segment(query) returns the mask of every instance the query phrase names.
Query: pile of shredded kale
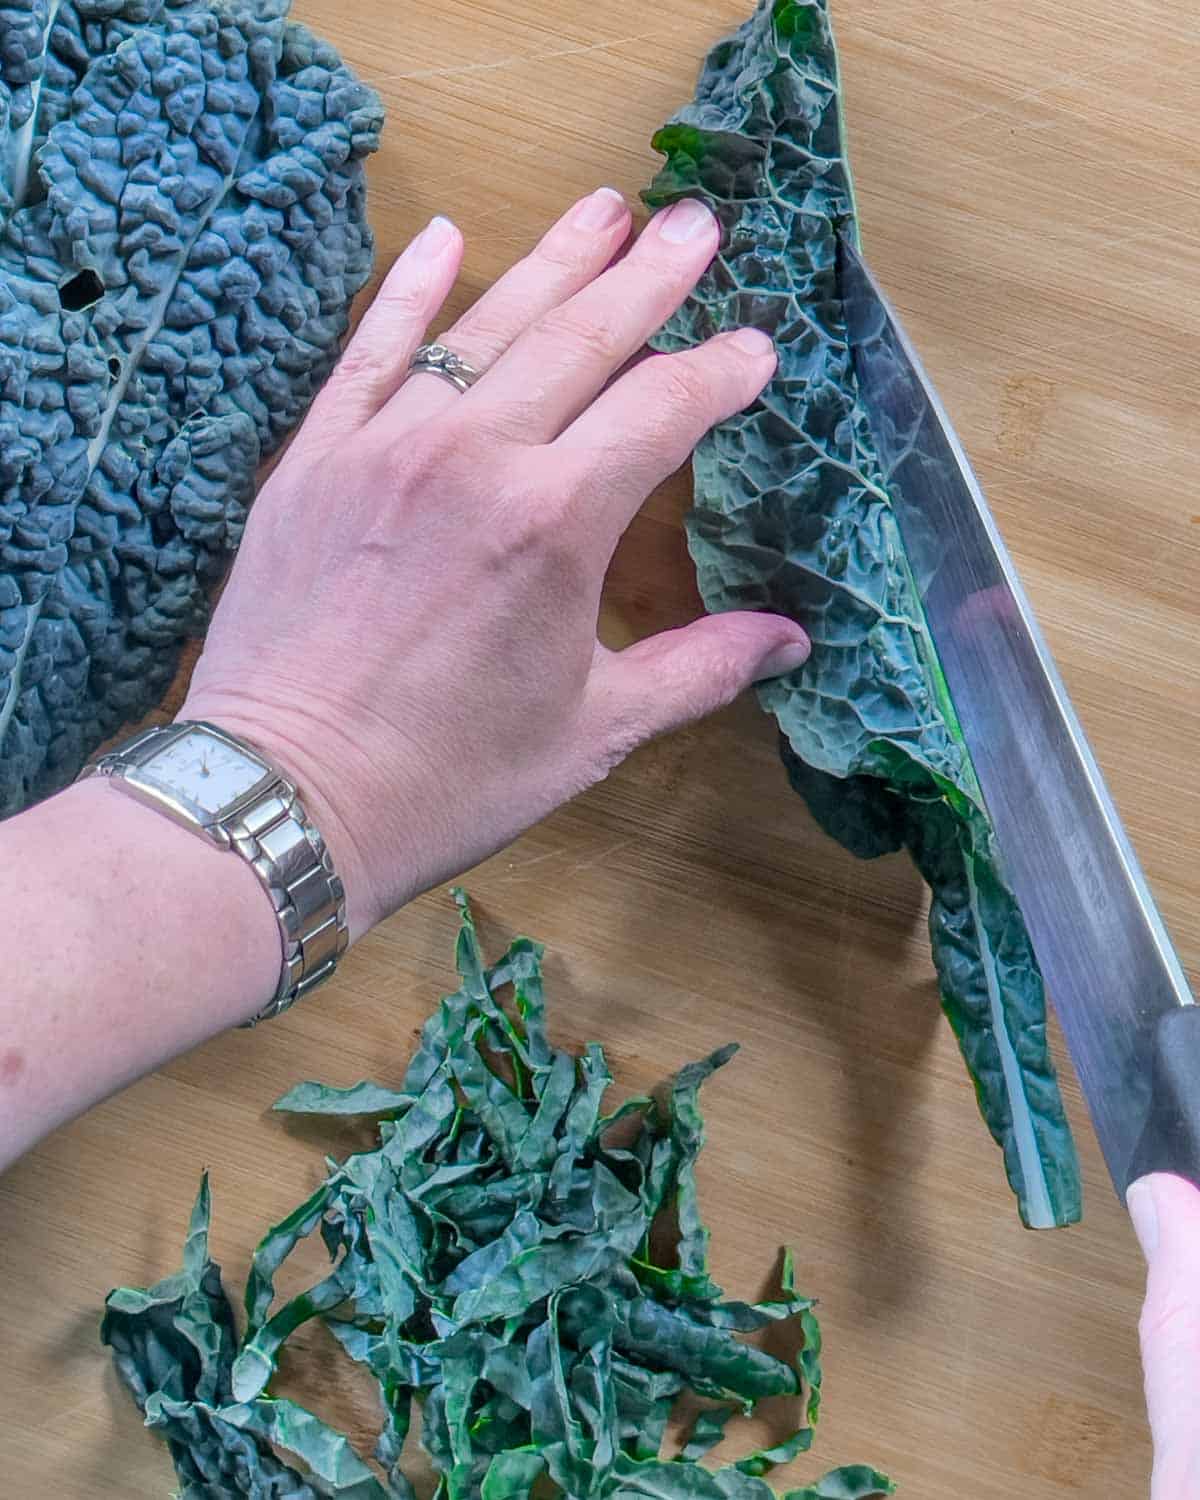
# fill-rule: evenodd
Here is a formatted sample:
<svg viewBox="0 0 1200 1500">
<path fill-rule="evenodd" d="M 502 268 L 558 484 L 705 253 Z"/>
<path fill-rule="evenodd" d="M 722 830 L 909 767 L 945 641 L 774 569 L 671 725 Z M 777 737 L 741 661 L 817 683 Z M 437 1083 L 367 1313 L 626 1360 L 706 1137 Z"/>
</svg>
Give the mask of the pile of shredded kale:
<svg viewBox="0 0 1200 1500">
<path fill-rule="evenodd" d="M 485 965 L 466 899 L 460 895 L 459 990 L 440 1003 L 398 1090 L 364 1082 L 345 1090 L 304 1082 L 275 1106 L 299 1114 L 379 1116 L 379 1146 L 335 1164 L 317 1192 L 262 1238 L 249 1269 L 242 1338 L 208 1249 L 209 1189 L 203 1180 L 178 1273 L 148 1289 L 110 1293 L 101 1333 L 149 1425 L 168 1441 L 186 1500 L 231 1496 L 411 1500 L 402 1451 L 417 1406 L 421 1441 L 438 1474 L 437 1500 L 508 1500 L 559 1493 L 582 1500 L 775 1500 L 762 1475 L 809 1449 L 821 1399 L 820 1333 L 810 1299 L 797 1295 L 788 1254 L 779 1299 L 750 1304 L 726 1299 L 708 1275 L 708 1231 L 698 1208 L 695 1165 L 705 1137 L 697 1091 L 734 1047 L 683 1068 L 656 1097 L 634 1097 L 607 1115 L 602 1106 L 611 1078 L 599 1045 L 576 1057 L 548 1041 L 538 945 L 519 938 L 496 966 Z M 313 1318 L 378 1381 L 383 1417 L 374 1470 L 317 1415 L 268 1391 L 281 1347 L 296 1329 Z M 784 1440 L 717 1469 L 697 1461 L 722 1440 L 729 1419 L 772 1395 L 795 1398 L 796 1426 Z M 278 1305 L 274 1278 L 299 1241 L 318 1232 L 331 1267 L 316 1285 Z M 860 1500 L 892 1490 L 888 1479 L 868 1467 L 835 1470 L 784 1500 Z M 680 1453 L 662 1457 L 668 1419 L 684 1391 L 706 1403 Z M 744 1340 L 773 1322 L 792 1326 L 799 1349 L 789 1363 Z M 279 1456 L 284 1451 L 303 1463 L 303 1474 Z M 675 1250 L 663 1256 L 664 1230 Z"/>
</svg>

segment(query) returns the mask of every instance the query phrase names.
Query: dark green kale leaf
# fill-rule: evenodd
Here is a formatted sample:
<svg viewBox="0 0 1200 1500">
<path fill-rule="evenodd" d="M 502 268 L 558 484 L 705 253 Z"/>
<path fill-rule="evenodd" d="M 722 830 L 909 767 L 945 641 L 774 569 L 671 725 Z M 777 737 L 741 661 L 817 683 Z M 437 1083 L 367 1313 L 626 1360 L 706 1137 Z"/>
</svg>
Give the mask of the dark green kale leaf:
<svg viewBox="0 0 1200 1500">
<path fill-rule="evenodd" d="M 191 1219 L 181 1271 L 147 1290 L 121 1289 L 109 1294 L 100 1338 L 113 1349 L 115 1367 L 131 1391 L 149 1426 L 165 1437 L 183 1485 L 182 1500 L 219 1500 L 240 1495 L 276 1500 L 310 1500 L 333 1495 L 342 1500 L 385 1500 L 387 1493 L 346 1442 L 311 1413 L 289 1401 L 262 1398 L 242 1405 L 233 1398 L 231 1378 L 237 1342 L 233 1313 L 222 1286 L 219 1267 L 209 1258 L 210 1195 L 205 1173 Z M 292 1451 L 310 1466 L 307 1478 L 278 1458 L 271 1445 Z"/>
<path fill-rule="evenodd" d="M 363 158 L 376 147 L 383 113 L 376 95 L 354 78 L 334 50 L 286 18 L 287 0 L 20 0 L 0 13 L 0 816 L 69 781 L 99 742 L 155 705 L 172 679 L 184 639 L 204 627 L 210 590 L 239 542 L 258 465 L 297 424 L 337 357 L 351 300 L 370 274 L 373 244 L 366 219 Z"/>
<path fill-rule="evenodd" d="M 624 1496 L 776 1500 L 762 1476 L 810 1449 L 821 1395 L 820 1335 L 811 1300 L 796 1293 L 791 1254 L 785 1256 L 779 1298 L 752 1304 L 726 1300 L 708 1273 L 708 1230 L 700 1214 L 693 1169 L 705 1137 L 698 1088 L 734 1052 L 730 1047 L 681 1070 L 656 1097 L 631 1100 L 612 1116 L 601 1113 L 610 1074 L 598 1045 L 576 1056 L 553 1047 L 546 1030 L 539 947 L 519 938 L 498 965 L 486 965 L 466 900 L 460 896 L 459 991 L 441 1001 L 398 1090 L 362 1083 L 347 1091 L 302 1083 L 275 1106 L 311 1114 L 373 1113 L 379 1117 L 379 1146 L 337 1163 L 312 1195 L 266 1233 L 254 1254 L 245 1292 L 246 1326 L 241 1341 L 208 1248 L 209 1188 L 203 1181 L 179 1273 L 147 1291 L 121 1289 L 109 1295 L 101 1334 L 148 1422 L 166 1436 L 187 1497 L 237 1495 L 372 1500 L 413 1495 L 400 1461 L 415 1409 L 420 1411 L 420 1439 L 440 1477 L 438 1500 L 518 1500 L 549 1480 L 567 1496 L 603 1500 Z M 280 1350 L 293 1331 L 313 1318 L 322 1320 L 336 1344 L 376 1378 L 383 1412 L 374 1473 L 342 1437 L 305 1409 L 268 1394 Z M 796 1397 L 797 1427 L 777 1444 L 710 1472 L 695 1461 L 722 1441 L 730 1417 L 769 1396 Z M 319 1233 L 331 1267 L 313 1286 L 280 1303 L 275 1278 L 298 1243 Z M 889 1494 L 885 1477 L 863 1468 L 839 1471 L 784 1500 Z M 674 1400 L 686 1390 L 719 1404 L 702 1411 L 680 1456 L 660 1457 Z M 800 1351 L 788 1362 L 741 1337 L 778 1322 L 793 1322 Z M 661 1264 L 650 1249 L 675 1228 L 673 1264 Z M 636 1126 L 633 1141 L 615 1144 L 618 1117 Z M 305 1473 L 286 1464 L 276 1449 L 297 1457 Z"/>
<path fill-rule="evenodd" d="M 750 323 L 774 335 L 779 370 L 758 402 L 710 433 L 694 456 L 695 506 L 687 531 L 707 608 L 762 608 L 788 614 L 806 626 L 815 646 L 808 664 L 760 689 L 762 705 L 777 716 L 789 776 L 824 829 L 864 858 L 907 847 L 933 891 L 929 926 L 943 1005 L 963 1049 L 984 1118 L 1000 1146 L 1024 1222 L 1035 1227 L 1071 1223 L 1082 1211 L 1078 1164 L 1047 1043 L 1044 987 L 1019 909 L 1003 880 L 992 831 L 922 610 L 859 394 L 847 340 L 837 268 L 838 232 L 855 233 L 855 207 L 844 141 L 837 62 L 827 0 L 761 0 L 753 17 L 712 51 L 701 73 L 696 99 L 654 138 L 667 160 L 646 197 L 653 207 L 695 194 L 715 208 L 723 228 L 722 250 L 688 302 L 662 333 L 661 348 L 684 348 L 723 330 Z"/>
</svg>

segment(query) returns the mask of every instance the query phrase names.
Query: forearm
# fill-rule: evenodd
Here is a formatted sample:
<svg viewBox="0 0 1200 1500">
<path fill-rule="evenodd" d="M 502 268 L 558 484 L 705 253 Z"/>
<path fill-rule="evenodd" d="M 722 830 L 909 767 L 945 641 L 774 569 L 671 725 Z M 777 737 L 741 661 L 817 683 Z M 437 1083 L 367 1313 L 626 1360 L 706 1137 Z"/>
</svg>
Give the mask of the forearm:
<svg viewBox="0 0 1200 1500">
<path fill-rule="evenodd" d="M 0 1169 L 58 1125 L 165 1061 L 255 1013 L 274 991 L 279 976 L 282 940 L 267 895 L 247 863 L 220 851 L 109 785 L 95 781 L 80 784 L 0 826 L 0 904 L 7 931 L 0 1045 Z"/>
</svg>

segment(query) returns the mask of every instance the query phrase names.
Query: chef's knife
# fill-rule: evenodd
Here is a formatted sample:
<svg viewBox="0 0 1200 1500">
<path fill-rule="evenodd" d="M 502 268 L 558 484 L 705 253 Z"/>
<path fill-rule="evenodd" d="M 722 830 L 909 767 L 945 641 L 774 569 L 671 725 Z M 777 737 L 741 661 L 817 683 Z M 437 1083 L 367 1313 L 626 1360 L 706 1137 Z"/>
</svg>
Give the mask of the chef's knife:
<svg viewBox="0 0 1200 1500">
<path fill-rule="evenodd" d="M 1177 1171 L 1200 1185 L 1200 1014 L 1103 779 L 965 453 L 911 344 L 853 244 L 841 237 L 839 264 L 849 340 L 860 392 L 933 639 L 993 825 L 1004 872 L 1022 910 L 1118 1193 L 1146 1171 Z"/>
</svg>

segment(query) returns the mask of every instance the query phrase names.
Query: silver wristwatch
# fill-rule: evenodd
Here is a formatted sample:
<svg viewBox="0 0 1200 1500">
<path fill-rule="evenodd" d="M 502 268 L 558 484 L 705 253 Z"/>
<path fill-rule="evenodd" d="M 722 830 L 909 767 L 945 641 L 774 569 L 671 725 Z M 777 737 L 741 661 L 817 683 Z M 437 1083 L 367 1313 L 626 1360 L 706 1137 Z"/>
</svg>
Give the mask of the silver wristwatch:
<svg viewBox="0 0 1200 1500">
<path fill-rule="evenodd" d="M 281 930 L 284 956 L 279 984 L 273 999 L 245 1025 L 274 1017 L 331 976 L 348 942 L 344 890 L 318 829 L 309 821 L 293 782 L 257 750 L 226 731 L 204 722 L 183 722 L 144 731 L 90 764 L 79 777 L 104 776 L 178 823 L 249 862 L 270 895 Z"/>
</svg>

